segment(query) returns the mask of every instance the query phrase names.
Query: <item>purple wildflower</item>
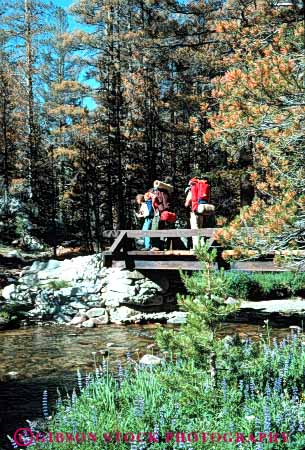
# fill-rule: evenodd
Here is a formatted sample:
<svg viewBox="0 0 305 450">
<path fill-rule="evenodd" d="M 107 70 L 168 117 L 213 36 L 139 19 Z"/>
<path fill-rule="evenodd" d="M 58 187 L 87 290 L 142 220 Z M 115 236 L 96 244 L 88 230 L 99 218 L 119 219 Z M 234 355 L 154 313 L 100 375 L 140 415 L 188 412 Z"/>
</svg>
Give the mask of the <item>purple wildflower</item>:
<svg viewBox="0 0 305 450">
<path fill-rule="evenodd" d="M 271 418 L 270 411 L 267 405 L 266 407 L 265 405 L 264 410 L 264 432 L 270 432 L 271 428 Z"/>
<path fill-rule="evenodd" d="M 271 390 L 268 380 L 265 387 L 266 398 L 267 397 L 269 400 L 271 397 Z"/>
<path fill-rule="evenodd" d="M 14 440 L 15 439 L 12 439 L 8 434 L 7 437 L 11 444 L 14 449 L 18 449 L 18 446 Z"/>
<path fill-rule="evenodd" d="M 77 395 L 75 389 L 73 389 L 71 399 L 71 404 L 74 405 L 77 399 Z"/>
<path fill-rule="evenodd" d="M 119 362 L 118 367 L 118 376 L 119 384 L 121 385 L 124 379 L 124 372 L 123 368 L 121 364 L 121 362 Z"/>
<path fill-rule="evenodd" d="M 134 406 L 135 416 L 138 417 L 142 417 L 144 413 L 145 403 L 144 398 L 140 396 L 139 396 L 135 398 Z"/>
<path fill-rule="evenodd" d="M 254 397 L 255 393 L 255 383 L 253 378 L 251 376 L 249 384 L 251 395 L 252 399 Z"/>
<path fill-rule="evenodd" d="M 227 382 L 225 378 L 224 377 L 221 383 L 221 385 L 223 393 L 223 398 L 225 402 L 227 398 Z"/>
<path fill-rule="evenodd" d="M 244 390 L 244 395 L 246 400 L 250 399 L 249 398 L 249 384 L 246 384 Z"/>
<path fill-rule="evenodd" d="M 43 415 L 46 419 L 49 415 L 48 410 L 48 391 L 46 390 L 43 391 L 42 402 L 42 409 Z"/>
<path fill-rule="evenodd" d="M 293 394 L 292 399 L 293 400 L 291 401 L 298 402 L 299 398 L 298 391 L 298 389 L 295 385 L 292 389 Z"/>
<path fill-rule="evenodd" d="M 77 384 L 80 392 L 82 389 L 82 376 L 80 371 L 78 368 L 77 373 Z"/>
</svg>

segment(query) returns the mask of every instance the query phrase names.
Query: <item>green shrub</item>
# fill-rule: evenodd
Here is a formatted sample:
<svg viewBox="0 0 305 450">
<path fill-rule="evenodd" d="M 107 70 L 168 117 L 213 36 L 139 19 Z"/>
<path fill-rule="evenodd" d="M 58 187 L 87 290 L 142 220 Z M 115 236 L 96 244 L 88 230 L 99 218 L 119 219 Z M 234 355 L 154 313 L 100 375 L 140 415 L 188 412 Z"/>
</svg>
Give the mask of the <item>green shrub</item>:
<svg viewBox="0 0 305 450">
<path fill-rule="evenodd" d="M 8 311 L 2 310 L 0 312 L 0 317 L 4 319 L 8 320 L 10 319 L 10 315 Z"/>
<path fill-rule="evenodd" d="M 283 273 L 257 273 L 235 272 L 226 272 L 226 276 L 228 283 L 228 289 L 229 295 L 239 298 L 254 300 L 258 300 L 262 298 L 281 298 L 293 295 L 305 295 L 305 273 L 281 272 Z"/>
<path fill-rule="evenodd" d="M 50 289 L 57 290 L 61 290 L 59 289 L 70 287 L 71 284 L 67 281 L 63 280 L 57 280 L 59 281 L 53 280 L 47 284 L 47 287 Z"/>
</svg>

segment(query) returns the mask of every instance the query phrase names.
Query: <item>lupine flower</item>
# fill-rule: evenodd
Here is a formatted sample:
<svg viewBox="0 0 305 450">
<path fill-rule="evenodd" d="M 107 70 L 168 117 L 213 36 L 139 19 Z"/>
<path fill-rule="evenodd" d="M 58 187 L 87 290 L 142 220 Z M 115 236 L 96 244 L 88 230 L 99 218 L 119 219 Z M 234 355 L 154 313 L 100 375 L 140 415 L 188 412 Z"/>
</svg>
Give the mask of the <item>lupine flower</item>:
<svg viewBox="0 0 305 450">
<path fill-rule="evenodd" d="M 226 401 L 227 397 L 227 382 L 225 378 L 224 378 L 221 383 L 221 386 L 222 388 L 224 401 Z"/>
<path fill-rule="evenodd" d="M 121 385 L 123 381 L 124 377 L 124 372 L 122 367 L 121 362 L 119 362 L 118 367 L 118 374 L 119 384 Z"/>
<path fill-rule="evenodd" d="M 283 415 L 280 413 L 278 414 L 277 415 L 275 419 L 275 422 L 278 428 L 280 428 L 282 424 L 283 419 Z"/>
<path fill-rule="evenodd" d="M 138 450 L 145 450 L 147 447 L 147 445 L 145 441 L 140 441 L 139 444 Z"/>
<path fill-rule="evenodd" d="M 82 378 L 80 370 L 78 368 L 77 373 L 77 384 L 80 391 L 82 390 Z"/>
<path fill-rule="evenodd" d="M 278 348 L 278 344 L 277 339 L 275 336 L 273 339 L 273 346 L 276 350 Z"/>
<path fill-rule="evenodd" d="M 268 360 L 271 354 L 271 351 L 269 346 L 268 345 L 264 345 L 263 350 L 264 348 L 264 355 L 267 360 Z"/>
<path fill-rule="evenodd" d="M 289 370 L 290 358 L 288 357 L 285 362 L 283 370 L 283 378 L 285 382 L 287 379 L 288 372 Z"/>
<path fill-rule="evenodd" d="M 15 439 L 12 439 L 8 434 L 7 437 L 11 444 L 14 449 L 18 449 L 18 445 L 17 444 L 14 440 Z"/>
<path fill-rule="evenodd" d="M 36 430 L 36 428 L 34 424 L 33 426 L 33 422 L 27 419 L 26 420 L 26 421 L 28 424 L 31 431 L 35 432 Z"/>
<path fill-rule="evenodd" d="M 160 418 L 159 422 L 161 427 L 164 427 L 165 423 L 165 414 L 162 408 L 160 410 Z"/>
<path fill-rule="evenodd" d="M 290 431 L 291 432 L 289 433 L 294 434 L 297 428 L 297 423 L 294 415 L 292 418 L 291 416 L 290 427 L 289 425 Z"/>
<path fill-rule="evenodd" d="M 244 347 L 243 351 L 245 356 L 248 357 L 250 356 L 252 351 L 253 345 L 252 340 L 249 338 L 248 338 L 245 340 Z"/>
<path fill-rule="evenodd" d="M 160 435 L 159 431 L 160 433 L 159 427 L 157 423 L 154 424 L 154 428 L 153 432 L 155 437 L 159 440 Z"/>
<path fill-rule="evenodd" d="M 137 443 L 133 442 L 131 442 L 130 445 L 130 450 L 138 450 L 138 446 Z"/>
<path fill-rule="evenodd" d="M 271 418 L 270 411 L 267 405 L 266 407 L 265 405 L 264 410 L 264 432 L 269 432 L 271 429 Z"/>
<path fill-rule="evenodd" d="M 255 428 L 256 430 L 260 430 L 261 432 L 261 423 L 259 418 L 257 417 L 256 416 L 255 423 Z"/>
<path fill-rule="evenodd" d="M 56 408 L 59 409 L 62 407 L 62 399 L 60 394 L 59 394 L 57 399 L 56 402 Z"/>
<path fill-rule="evenodd" d="M 75 420 L 71 420 L 73 421 L 71 422 L 73 434 L 76 434 L 77 432 L 77 424 Z"/>
<path fill-rule="evenodd" d="M 107 362 L 105 358 L 104 357 L 102 363 L 103 373 L 106 373 L 108 368 L 108 366 Z"/>
<path fill-rule="evenodd" d="M 246 400 L 250 399 L 249 398 L 249 384 L 246 384 L 244 390 L 244 395 Z"/>
<path fill-rule="evenodd" d="M 94 408 L 92 412 L 93 419 L 93 423 L 96 428 L 97 426 L 97 418 L 96 409 Z"/>
<path fill-rule="evenodd" d="M 136 398 L 134 404 L 135 416 L 138 417 L 142 417 L 144 413 L 145 404 L 144 399 L 143 397 L 139 396 L 137 397 Z"/>
<path fill-rule="evenodd" d="M 25 429 L 22 433 L 22 440 L 25 447 L 32 446 L 30 445 L 35 445 L 34 439 L 33 441 L 32 438 Z M 32 440 L 32 444 L 31 442 Z"/>
<path fill-rule="evenodd" d="M 77 395 L 75 389 L 73 389 L 71 399 L 71 404 L 74 405 L 76 401 L 77 397 Z"/>
<path fill-rule="evenodd" d="M 251 416 L 251 412 L 252 412 L 248 405 L 246 404 L 244 407 L 244 412 L 245 410 L 246 417 L 250 417 Z"/>
<path fill-rule="evenodd" d="M 89 386 L 91 377 L 90 374 L 86 374 L 85 379 L 85 386 L 88 387 Z"/>
<path fill-rule="evenodd" d="M 127 363 L 130 364 L 132 363 L 131 354 L 129 350 L 126 354 Z"/>
<path fill-rule="evenodd" d="M 292 389 L 293 393 L 292 399 L 294 402 L 298 402 L 299 398 L 298 391 L 298 389 L 295 385 Z"/>
<path fill-rule="evenodd" d="M 280 374 L 279 377 L 276 378 L 274 384 L 274 388 L 273 388 L 276 393 L 279 393 L 281 391 L 282 387 L 282 377 Z"/>
<path fill-rule="evenodd" d="M 97 379 L 99 379 L 101 376 L 99 367 L 96 367 L 95 370 L 95 374 Z"/>
<path fill-rule="evenodd" d="M 42 402 L 42 409 L 43 415 L 46 419 L 49 416 L 48 411 L 48 394 L 47 390 L 45 390 L 43 391 Z"/>
<path fill-rule="evenodd" d="M 239 389 L 242 393 L 243 390 L 244 382 L 242 379 L 240 379 L 238 385 L 239 385 Z"/>
<path fill-rule="evenodd" d="M 175 414 L 173 418 L 172 419 L 171 423 L 172 427 L 175 427 L 177 422 L 177 417 L 179 410 L 179 405 L 177 402 L 175 405 Z"/>
<path fill-rule="evenodd" d="M 271 397 L 271 389 L 268 381 L 267 381 L 265 389 L 266 396 L 269 400 Z"/>
<path fill-rule="evenodd" d="M 304 422 L 302 421 L 300 421 L 298 427 L 298 431 L 300 432 L 304 432 L 304 428 L 305 430 L 304 426 Z"/>
<path fill-rule="evenodd" d="M 253 378 L 251 376 L 249 384 L 251 395 L 252 399 L 254 397 L 255 393 L 255 383 Z"/>
</svg>

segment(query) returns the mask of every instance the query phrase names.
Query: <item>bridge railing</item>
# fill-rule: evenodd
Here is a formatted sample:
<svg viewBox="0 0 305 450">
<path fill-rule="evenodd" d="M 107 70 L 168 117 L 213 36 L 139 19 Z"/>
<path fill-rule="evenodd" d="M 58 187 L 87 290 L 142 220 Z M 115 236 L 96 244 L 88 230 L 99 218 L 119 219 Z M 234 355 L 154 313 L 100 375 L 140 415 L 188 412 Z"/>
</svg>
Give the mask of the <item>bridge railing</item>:
<svg viewBox="0 0 305 450">
<path fill-rule="evenodd" d="M 207 241 L 209 246 L 217 248 L 217 266 L 239 271 L 260 272 L 276 272 L 289 270 L 289 268 L 281 267 L 277 266 L 273 261 L 276 252 L 259 259 L 254 259 L 245 261 L 236 261 L 229 263 L 222 258 L 222 254 L 223 248 L 214 240 L 214 232 L 221 228 L 204 228 L 199 230 L 183 229 L 151 230 L 146 231 L 140 230 L 108 230 L 103 232 L 103 238 L 115 239 L 110 248 L 103 253 L 105 267 L 110 267 L 114 264 L 123 265 L 127 268 L 131 269 L 148 270 L 158 269 L 159 270 L 200 270 L 202 266 L 195 256 L 193 251 L 184 249 L 176 250 L 172 249 L 168 251 L 142 251 L 135 249 L 134 240 L 146 237 L 157 238 L 167 238 L 177 242 L 182 238 L 190 238 L 194 236 L 201 236 Z M 251 232 L 251 229 L 246 230 Z"/>
<path fill-rule="evenodd" d="M 172 250 L 172 241 L 183 238 L 190 238 L 196 236 L 200 236 L 207 240 L 209 246 L 215 245 L 214 232 L 217 228 L 204 228 L 202 229 L 177 229 L 155 230 L 149 230 L 145 231 L 141 230 L 108 230 L 103 232 L 103 237 L 106 238 L 115 239 L 110 248 L 104 252 L 104 264 L 109 268 L 114 260 L 124 260 L 129 267 L 134 266 L 134 259 L 141 259 L 145 258 L 151 261 L 151 268 L 154 264 L 153 261 L 156 261 L 158 257 L 163 259 L 164 266 L 172 267 L 176 266 L 168 262 L 170 256 L 176 260 L 186 258 L 195 260 L 196 259 L 193 253 L 189 250 Z M 138 251 L 133 248 L 131 244 L 132 240 L 144 238 L 144 237 L 169 239 L 171 243 L 171 250 L 164 252 Z M 220 257 L 220 248 L 218 247 L 219 259 Z M 179 267 L 184 264 L 180 263 Z M 167 260 L 167 265 L 164 261 Z"/>
</svg>

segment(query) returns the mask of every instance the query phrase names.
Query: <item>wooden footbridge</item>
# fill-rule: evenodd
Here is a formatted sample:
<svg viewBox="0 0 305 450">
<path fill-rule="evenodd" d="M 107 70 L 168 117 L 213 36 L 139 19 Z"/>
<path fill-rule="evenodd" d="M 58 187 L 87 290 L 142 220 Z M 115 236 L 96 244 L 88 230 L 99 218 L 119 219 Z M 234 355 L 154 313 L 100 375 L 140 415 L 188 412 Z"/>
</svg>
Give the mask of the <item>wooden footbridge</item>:
<svg viewBox="0 0 305 450">
<path fill-rule="evenodd" d="M 124 267 L 128 269 L 149 270 L 187 270 L 194 271 L 202 269 L 202 265 L 197 259 L 193 250 L 188 249 L 191 245 L 191 238 L 194 236 L 201 236 L 210 248 L 216 248 L 217 252 L 217 259 L 216 261 L 218 268 L 231 269 L 239 271 L 260 272 L 275 272 L 284 271 L 288 269 L 278 267 L 274 264 L 272 255 L 264 260 L 241 261 L 235 262 L 230 264 L 222 258 L 222 249 L 214 238 L 214 232 L 220 228 L 204 228 L 199 230 L 183 229 L 151 230 L 147 231 L 137 230 L 112 230 L 103 232 L 103 237 L 114 241 L 108 250 L 103 252 L 105 267 Z M 168 250 L 160 251 L 144 251 L 136 248 L 136 240 L 143 239 L 144 237 L 157 238 L 161 240 L 167 239 L 167 246 Z"/>
</svg>

